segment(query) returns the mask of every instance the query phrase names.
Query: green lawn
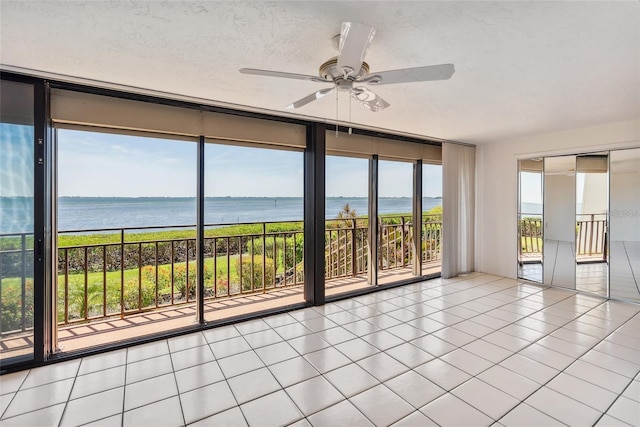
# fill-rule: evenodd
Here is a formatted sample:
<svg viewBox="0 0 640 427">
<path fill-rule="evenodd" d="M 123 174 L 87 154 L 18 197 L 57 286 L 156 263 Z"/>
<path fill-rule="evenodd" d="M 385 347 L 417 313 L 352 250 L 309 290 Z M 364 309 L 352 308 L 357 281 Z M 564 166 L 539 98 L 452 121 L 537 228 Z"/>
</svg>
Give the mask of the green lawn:
<svg viewBox="0 0 640 427">
<path fill-rule="evenodd" d="M 152 241 L 196 239 L 196 234 L 195 230 L 169 230 L 165 231 L 158 231 L 131 233 L 129 232 L 125 233 L 125 242 L 129 243 L 133 242 Z M 111 234 L 88 234 L 70 235 L 60 234 L 58 238 L 58 244 L 60 248 L 74 246 L 114 243 L 119 243 L 121 239 L 120 233 L 115 233 Z M 205 237 L 237 236 L 244 235 L 258 235 L 263 233 L 262 224 L 248 224 L 246 225 L 233 225 L 212 229 L 205 229 Z M 287 222 L 283 223 L 266 224 L 266 233 L 290 232 L 303 230 L 303 226 L 302 222 Z"/>
<path fill-rule="evenodd" d="M 155 301 L 156 287 L 156 266 L 144 266 L 141 270 L 134 268 L 123 271 L 93 272 L 87 273 L 87 297 L 89 316 L 102 314 L 104 299 L 104 283 L 106 277 L 106 303 L 108 312 L 119 312 L 121 291 L 124 287 L 125 309 L 131 310 L 153 305 Z M 205 259 L 205 288 L 212 292 L 215 285 L 218 295 L 227 295 L 230 287 L 233 294 L 239 292 L 240 279 L 239 274 L 239 255 L 216 257 L 214 270 L 214 258 Z M 84 274 L 68 274 L 68 307 L 70 320 L 84 316 L 85 280 Z M 170 302 L 171 288 L 171 264 L 158 266 L 158 295 Z M 178 293 L 186 294 L 186 262 L 174 263 L 173 279 L 174 295 Z M 2 280 L 3 294 L 19 297 L 21 283 L 20 278 L 6 278 Z M 64 321 L 65 275 L 58 275 L 58 321 Z M 253 286 L 262 286 L 262 257 L 257 255 L 254 259 Z M 242 258 L 248 269 L 243 269 L 243 287 L 246 291 L 251 286 L 251 256 L 247 255 Z M 190 295 L 194 296 L 196 262 L 189 262 L 189 281 Z M 267 267 L 267 281 L 273 281 L 273 264 L 268 258 Z M 139 297 L 142 301 L 142 307 L 139 306 Z M 140 277 L 142 292 L 140 296 Z"/>
</svg>

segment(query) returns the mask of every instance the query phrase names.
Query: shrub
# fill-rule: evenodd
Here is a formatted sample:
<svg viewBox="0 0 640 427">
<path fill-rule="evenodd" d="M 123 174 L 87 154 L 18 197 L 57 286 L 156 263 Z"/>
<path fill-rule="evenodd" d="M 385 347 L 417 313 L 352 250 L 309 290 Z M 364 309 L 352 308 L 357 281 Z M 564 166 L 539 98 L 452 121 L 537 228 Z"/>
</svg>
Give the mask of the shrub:
<svg viewBox="0 0 640 427">
<path fill-rule="evenodd" d="M 276 258 L 277 268 L 279 271 L 284 268 L 289 269 L 303 261 L 304 247 L 304 241 L 303 236 L 297 235 L 295 239 L 295 246 L 293 236 L 284 237 L 279 235 L 275 240 L 275 258 L 274 256 L 274 241 L 273 237 L 267 237 L 264 242 L 265 252 L 266 256 L 272 260 Z M 262 237 L 253 239 L 253 250 L 254 256 L 263 254 L 263 242 Z M 251 248 L 251 243 L 248 243 L 247 247 Z M 286 242 L 286 253 L 284 252 L 285 246 Z"/>
<path fill-rule="evenodd" d="M 20 283 L 10 286 L 3 286 L 2 293 L 2 299 L 0 302 L 0 333 L 4 333 L 12 331 L 17 331 L 22 329 L 22 310 L 23 304 Z M 33 327 L 33 305 L 34 295 L 33 280 L 27 279 L 25 282 L 25 298 L 24 302 L 25 314 L 25 328 Z"/>
<path fill-rule="evenodd" d="M 69 320 L 77 319 L 85 317 L 85 296 L 84 283 L 78 282 L 69 284 L 68 309 Z M 102 313 L 102 305 L 103 289 L 101 283 L 89 283 L 87 287 L 87 311 L 89 317 Z M 64 317 L 64 305 L 59 307 Z"/>
<path fill-rule="evenodd" d="M 217 282 L 216 283 L 216 291 L 217 295 L 229 295 L 230 290 L 229 289 L 229 284 L 226 278 L 218 278 Z M 222 271 L 219 271 L 219 276 L 223 275 Z"/>
<path fill-rule="evenodd" d="M 241 272 L 242 278 L 242 290 L 247 291 L 253 289 L 263 289 L 263 259 L 261 255 L 254 255 L 253 260 L 249 257 L 243 257 L 242 261 L 242 265 L 240 265 L 240 259 L 236 260 L 237 271 Z M 267 257 L 265 260 L 265 267 L 264 286 L 269 287 L 274 283 L 274 278 L 273 269 L 274 265 L 272 259 Z"/>
<path fill-rule="evenodd" d="M 126 282 L 124 286 L 124 310 L 132 310 L 141 309 L 153 305 L 155 301 L 155 286 L 151 283 L 147 283 L 143 282 L 140 290 L 139 288 L 137 279 L 133 279 Z"/>
</svg>

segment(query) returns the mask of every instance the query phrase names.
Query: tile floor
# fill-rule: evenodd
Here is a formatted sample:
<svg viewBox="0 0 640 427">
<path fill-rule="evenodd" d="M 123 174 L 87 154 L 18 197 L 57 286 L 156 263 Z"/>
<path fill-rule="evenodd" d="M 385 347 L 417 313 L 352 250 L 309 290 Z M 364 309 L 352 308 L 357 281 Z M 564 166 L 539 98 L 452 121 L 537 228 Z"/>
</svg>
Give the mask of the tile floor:
<svg viewBox="0 0 640 427">
<path fill-rule="evenodd" d="M 18 425 L 165 426 L 276 426 L 280 425 L 311 426 L 465 426 L 584 425 L 613 426 L 640 425 L 640 307 L 554 288 L 546 288 L 482 273 L 448 280 L 438 279 L 310 308 L 22 372 L 0 376 L 0 423 L 5 427 Z"/>
</svg>

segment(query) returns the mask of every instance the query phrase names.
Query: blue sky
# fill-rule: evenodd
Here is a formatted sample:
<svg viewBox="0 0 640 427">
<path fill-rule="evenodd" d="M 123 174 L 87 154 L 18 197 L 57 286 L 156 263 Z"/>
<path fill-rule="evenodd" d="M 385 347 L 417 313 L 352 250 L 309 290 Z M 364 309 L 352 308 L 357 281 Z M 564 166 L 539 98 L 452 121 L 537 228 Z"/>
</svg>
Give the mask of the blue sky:
<svg viewBox="0 0 640 427">
<path fill-rule="evenodd" d="M 521 172 L 520 177 L 520 198 L 522 203 L 542 203 L 542 174 L 533 172 Z"/>
<path fill-rule="evenodd" d="M 194 197 L 196 193 L 196 144 L 192 142 L 112 134 L 59 130 L 58 136 L 59 196 L 130 197 Z M 230 196 L 301 197 L 303 193 L 303 153 L 282 150 L 260 149 L 210 143 L 205 149 L 205 196 Z M 329 156 L 327 160 L 326 184 L 328 197 L 367 197 L 368 160 L 363 159 Z M 408 163 L 380 161 L 380 182 L 379 193 L 381 197 L 411 197 L 412 164 Z M 424 196 L 442 196 L 440 166 L 424 166 Z"/>
</svg>

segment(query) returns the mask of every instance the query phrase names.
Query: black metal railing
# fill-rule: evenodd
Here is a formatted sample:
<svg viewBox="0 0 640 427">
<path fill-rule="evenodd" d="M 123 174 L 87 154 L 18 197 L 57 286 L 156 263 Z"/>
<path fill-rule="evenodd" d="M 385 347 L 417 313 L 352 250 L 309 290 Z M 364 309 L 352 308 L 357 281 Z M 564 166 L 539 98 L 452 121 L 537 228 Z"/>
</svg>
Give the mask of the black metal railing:
<svg viewBox="0 0 640 427">
<path fill-rule="evenodd" d="M 122 318 L 132 314 L 194 302 L 196 285 L 196 242 L 194 226 L 169 226 L 165 227 L 115 228 L 66 231 L 60 231 L 57 255 L 57 289 L 58 325 L 66 325 L 116 316 Z M 243 224 L 213 224 L 205 226 L 204 253 L 204 268 L 205 302 L 227 297 L 265 292 L 303 284 L 303 221 L 281 221 Z M 33 240 L 28 234 L 0 235 L 0 296 L 2 300 L 3 323 L 0 329 L 2 336 L 29 329 L 33 322 L 33 281 L 30 277 L 33 261 Z M 325 236 L 325 279 L 330 280 L 367 273 L 368 268 L 368 219 L 327 220 Z M 409 216 L 386 216 L 378 219 L 380 246 L 378 265 L 382 271 L 411 265 L 413 254 L 412 248 L 413 226 Z M 442 233 L 440 216 L 430 215 L 422 219 L 422 260 L 427 263 L 440 259 Z"/>
<path fill-rule="evenodd" d="M 117 241 L 82 245 L 60 246 L 58 250 L 58 321 L 62 325 L 118 315 L 122 316 L 194 301 L 196 285 L 196 241 L 192 226 L 182 227 L 148 227 L 144 230 L 183 230 L 194 236 L 147 240 L 135 238 L 127 240 L 127 234 L 141 228 L 104 229 L 88 230 L 88 232 L 118 235 Z M 258 232 L 244 231 L 237 234 L 204 235 L 204 269 L 205 301 L 219 298 L 253 293 L 302 284 L 303 235 L 302 222 L 282 222 L 234 225 L 258 227 Z M 284 231 L 270 231 L 269 226 L 289 224 L 293 229 Z M 205 226 L 215 229 L 219 224 Z M 59 234 L 79 233 L 78 230 Z"/>
<path fill-rule="evenodd" d="M 34 299 L 33 276 L 33 239 L 32 234 L 18 233 L 0 235 L 0 336 L 10 333 L 27 331 L 33 329 L 33 307 Z"/>
</svg>

